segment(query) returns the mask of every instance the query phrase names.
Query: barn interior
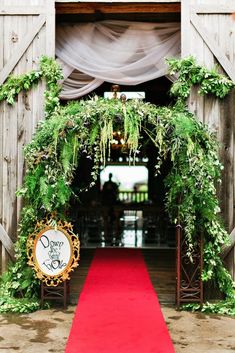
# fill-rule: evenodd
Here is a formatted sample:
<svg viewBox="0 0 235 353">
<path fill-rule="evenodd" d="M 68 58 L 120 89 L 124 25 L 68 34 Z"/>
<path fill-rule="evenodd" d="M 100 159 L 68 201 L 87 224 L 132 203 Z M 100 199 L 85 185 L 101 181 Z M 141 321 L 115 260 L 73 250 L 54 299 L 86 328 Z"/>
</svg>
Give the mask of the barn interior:
<svg viewBox="0 0 235 353">
<path fill-rule="evenodd" d="M 147 135 L 142 132 L 140 150 L 134 162 L 123 142 L 121 131 L 115 131 L 110 154 L 107 158 L 105 166 L 101 165 L 96 184 L 90 189 L 81 193 L 78 198 L 74 197 L 71 201 L 70 217 L 79 235 L 83 248 L 101 246 L 143 247 L 166 248 L 175 246 L 175 229 L 170 223 L 164 207 L 165 188 L 164 179 L 170 172 L 171 164 L 169 160 L 165 161 L 161 167 L 161 172 L 157 176 L 155 167 L 158 154 L 157 149 Z M 120 87 L 121 92 L 145 92 L 145 101 L 162 106 L 172 103 L 169 91 L 171 83 L 167 78 L 163 77 L 155 80 L 131 87 L 125 86 Z M 84 155 L 76 172 L 73 185 L 74 193 L 78 190 L 83 189 L 91 182 L 91 176 L 93 161 Z M 108 180 L 110 174 L 112 174 L 112 182 L 117 186 L 117 194 L 112 197 L 111 193 L 105 194 L 105 184 Z M 105 83 L 92 93 L 93 94 L 103 97 L 106 92 L 110 91 L 110 83 Z"/>
<path fill-rule="evenodd" d="M 122 131 L 116 131 L 111 149 L 111 153 L 106 162 L 106 166 L 100 166 L 100 171 L 97 182 L 93 188 L 83 193 L 77 198 L 71 200 L 70 216 L 81 241 L 81 265 L 79 271 L 75 271 L 71 283 L 72 300 L 77 300 L 77 296 L 80 292 L 87 274 L 96 247 L 136 247 L 141 248 L 154 286 L 161 302 L 174 302 L 175 290 L 175 228 L 170 222 L 164 207 L 165 188 L 164 179 L 170 171 L 171 165 L 170 161 L 166 160 L 161 167 L 161 172 L 156 178 L 155 173 L 156 156 L 158 152 L 147 136 L 142 136 L 144 143 L 134 165 L 121 141 Z M 57 3 L 57 25 L 68 23 L 78 23 L 100 21 L 109 19 L 150 22 L 180 22 L 180 4 L 122 4 L 106 4 L 102 3 L 82 4 L 73 3 L 67 4 Z M 173 103 L 169 93 L 171 82 L 168 78 L 163 77 L 133 86 L 119 85 L 120 92 L 144 92 L 144 101 L 163 106 Z M 85 185 L 89 184 L 92 165 L 92 161 L 84 157 L 74 179 L 74 192 Z M 104 202 L 103 191 L 104 184 L 111 172 L 113 180 L 118 186 L 118 192 L 115 203 Z M 89 99 L 92 95 L 104 96 L 105 92 L 111 92 L 113 82 L 106 82 L 82 99 Z M 128 173 L 134 177 L 131 184 L 122 186 L 123 180 Z M 140 180 L 134 180 L 141 171 L 145 176 Z"/>
</svg>

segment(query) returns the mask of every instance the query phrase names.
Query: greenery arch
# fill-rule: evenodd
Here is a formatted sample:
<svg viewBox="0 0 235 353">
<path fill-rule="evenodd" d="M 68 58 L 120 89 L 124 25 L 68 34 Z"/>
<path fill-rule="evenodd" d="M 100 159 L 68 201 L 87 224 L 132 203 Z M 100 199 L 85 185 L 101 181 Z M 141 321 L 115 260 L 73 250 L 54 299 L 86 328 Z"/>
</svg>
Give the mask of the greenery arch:
<svg viewBox="0 0 235 353">
<path fill-rule="evenodd" d="M 140 140 L 140 131 L 143 129 L 159 150 L 156 160 L 156 173 L 158 173 L 162 162 L 169 156 L 172 163 L 171 173 L 166 179 L 166 207 L 172 221 L 183 225 L 187 240 L 189 259 L 199 233 L 204 232 L 204 262 L 203 281 L 214 279 L 228 300 L 231 307 L 230 313 L 234 313 L 234 291 L 231 277 L 223 265 L 220 255 L 222 245 L 228 242 L 228 236 L 219 218 L 220 211 L 215 186 L 220 180 L 220 172 L 222 168 L 217 156 L 218 145 L 214 135 L 185 108 L 185 99 L 189 93 L 191 85 L 201 83 L 192 78 L 201 67 L 197 66 L 192 58 L 181 62 L 180 71 L 176 66 L 180 62 L 175 60 L 170 62 L 171 69 L 180 72 L 179 79 L 172 87 L 173 93 L 177 92 L 178 101 L 173 107 L 159 107 L 139 101 L 129 101 L 124 104 L 116 100 L 106 100 L 95 97 L 89 100 L 69 103 L 64 106 L 60 105 L 58 98 L 59 87 L 55 82 L 60 76 L 60 71 L 53 61 L 49 64 L 44 57 L 43 65 L 47 64 L 55 69 L 53 79 L 50 76 L 47 93 L 47 119 L 41 122 L 33 139 L 25 148 L 27 168 L 24 184 L 17 194 L 25 198 L 25 206 L 22 211 L 19 236 L 16 247 L 17 261 L 3 277 L 3 282 L 0 291 L 2 295 L 0 311 L 33 311 L 38 305 L 37 297 L 39 284 L 31 268 L 27 267 L 26 244 L 28 235 L 32 233 L 38 220 L 50 215 L 54 224 L 63 217 L 73 191 L 71 187 L 75 170 L 79 164 L 79 157 L 85 153 L 88 158 L 94 157 L 94 165 L 92 173 L 93 180 L 87 188 L 93 185 L 97 175 L 100 161 L 105 161 L 105 157 L 113 138 L 113 132 L 116 127 L 122 128 L 125 141 L 133 157 L 138 151 Z M 233 87 L 232 82 L 225 78 L 218 86 L 221 92 L 223 87 Z M 25 298 L 19 303 L 14 299 L 19 293 Z M 213 82 L 221 80 L 221 74 L 215 77 L 211 73 Z M 221 307 L 210 306 L 208 310 L 220 311 Z M 201 75 L 201 82 L 205 81 L 206 70 Z M 179 95 L 179 89 L 184 93 Z"/>
</svg>

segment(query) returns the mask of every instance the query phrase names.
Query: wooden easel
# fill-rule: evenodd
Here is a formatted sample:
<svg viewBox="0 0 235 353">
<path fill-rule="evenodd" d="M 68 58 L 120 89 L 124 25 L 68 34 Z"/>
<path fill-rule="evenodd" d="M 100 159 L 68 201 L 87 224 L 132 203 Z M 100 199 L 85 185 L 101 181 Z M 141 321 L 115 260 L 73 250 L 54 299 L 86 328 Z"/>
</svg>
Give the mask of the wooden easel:
<svg viewBox="0 0 235 353">
<path fill-rule="evenodd" d="M 57 286 L 47 286 L 45 283 L 41 282 L 41 306 L 43 309 L 44 301 L 49 300 L 58 300 L 63 302 L 64 309 L 68 308 L 67 307 L 70 292 L 70 288 L 69 281 L 65 281 L 61 284 Z"/>
</svg>

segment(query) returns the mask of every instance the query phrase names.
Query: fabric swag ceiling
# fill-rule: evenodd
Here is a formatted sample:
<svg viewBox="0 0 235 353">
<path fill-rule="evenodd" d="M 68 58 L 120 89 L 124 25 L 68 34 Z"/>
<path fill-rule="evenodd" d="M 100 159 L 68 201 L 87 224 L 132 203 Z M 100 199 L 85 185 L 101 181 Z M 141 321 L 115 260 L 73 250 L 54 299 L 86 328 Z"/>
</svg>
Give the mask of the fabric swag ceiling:
<svg viewBox="0 0 235 353">
<path fill-rule="evenodd" d="M 98 87 L 105 81 L 115 84 L 126 85 L 136 85 L 154 79 L 158 78 L 167 74 L 167 70 L 165 58 L 180 55 L 180 23 L 152 23 L 109 20 L 108 21 L 80 24 L 61 24 L 57 27 L 56 40 L 56 53 L 57 59 L 62 66 L 64 75 L 63 86 L 61 94 L 61 99 L 75 99 L 89 93 Z"/>
</svg>

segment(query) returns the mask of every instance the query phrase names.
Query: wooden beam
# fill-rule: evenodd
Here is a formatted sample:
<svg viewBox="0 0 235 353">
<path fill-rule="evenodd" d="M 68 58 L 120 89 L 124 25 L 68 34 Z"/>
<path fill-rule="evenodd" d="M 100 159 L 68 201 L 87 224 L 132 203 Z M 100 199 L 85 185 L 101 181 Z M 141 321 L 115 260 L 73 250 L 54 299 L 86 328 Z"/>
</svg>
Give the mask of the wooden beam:
<svg viewBox="0 0 235 353">
<path fill-rule="evenodd" d="M 229 60 L 219 47 L 215 40 L 214 40 L 208 32 L 200 18 L 197 14 L 193 13 L 191 13 L 190 20 L 192 24 L 196 30 L 218 61 L 224 70 L 230 78 L 231 79 L 235 82 L 235 68 L 234 68 Z"/>
<path fill-rule="evenodd" d="M 63 14 L 90 14 L 101 13 L 105 14 L 116 13 L 122 14 L 123 13 L 180 13 L 181 9 L 180 3 L 159 3 L 155 4 L 151 3 L 105 3 L 92 2 L 88 3 L 56 3 L 56 14 L 60 15 Z"/>
<path fill-rule="evenodd" d="M 12 259 L 14 259 L 15 255 L 14 249 L 14 245 L 11 239 L 1 224 L 0 225 L 0 240 L 3 246 L 6 250 Z"/>
<path fill-rule="evenodd" d="M 230 252 L 235 246 L 235 228 L 234 228 L 230 235 L 230 244 L 222 249 L 221 258 L 224 259 L 225 259 Z"/>
<path fill-rule="evenodd" d="M 35 6 L 36 7 L 30 6 L 0 6 L 0 15 L 39 15 L 43 13 L 46 13 L 46 9 L 45 7 L 41 7 Z"/>
<path fill-rule="evenodd" d="M 190 55 L 191 51 L 191 44 L 190 37 L 191 33 L 190 14 L 190 10 L 189 1 L 187 0 L 182 0 L 181 22 L 181 57 L 182 57 Z"/>
<path fill-rule="evenodd" d="M 98 0 L 95 2 L 100 3 L 135 3 L 138 1 L 138 3 L 175 3 L 179 3 L 182 1 L 180 0 L 150 0 L 146 1 L 142 0 L 106 0 Z M 55 3 L 85 3 L 94 2 L 93 0 L 55 0 Z"/>
<path fill-rule="evenodd" d="M 198 5 L 192 6 L 190 7 L 192 12 L 195 12 L 199 14 L 230 14 L 234 12 L 235 12 L 235 2 L 234 5 L 231 5 L 231 2 L 230 4 L 224 5 L 214 4 L 208 5 Z"/>
<path fill-rule="evenodd" d="M 0 85 L 4 83 L 4 82 L 12 71 L 23 55 L 37 34 L 45 23 L 46 19 L 45 15 L 41 14 L 40 16 L 39 14 L 37 21 L 34 22 L 32 28 L 29 28 L 27 32 L 28 33 L 25 37 L 22 42 L 20 42 L 5 66 L 3 68 L 0 73 Z"/>
<path fill-rule="evenodd" d="M 47 0 L 46 4 L 47 6 L 46 11 L 47 9 L 46 20 L 46 52 L 48 56 L 54 57 L 55 55 L 55 20 L 56 22 L 55 15 L 55 7 L 54 0 Z"/>
<path fill-rule="evenodd" d="M 2 244 L 1 245 L 0 250 L 1 248 L 0 259 L 1 262 L 0 267 L 0 274 L 3 274 L 7 269 L 7 265 L 9 261 L 9 256 L 6 250 Z"/>
</svg>

